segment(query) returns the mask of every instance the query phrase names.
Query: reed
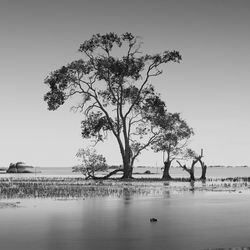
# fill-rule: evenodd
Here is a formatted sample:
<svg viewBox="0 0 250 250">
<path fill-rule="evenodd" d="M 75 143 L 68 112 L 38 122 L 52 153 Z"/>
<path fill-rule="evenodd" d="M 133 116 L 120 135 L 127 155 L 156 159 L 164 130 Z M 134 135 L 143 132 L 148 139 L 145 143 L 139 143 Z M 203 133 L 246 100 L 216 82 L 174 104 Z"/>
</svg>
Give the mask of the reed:
<svg viewBox="0 0 250 250">
<path fill-rule="evenodd" d="M 135 179 L 128 181 L 123 181 L 116 179 L 102 181 L 86 180 L 82 177 L 16 177 L 4 178 L 4 177 L 0 179 L 0 198 L 4 199 L 17 198 L 75 198 L 98 197 L 112 196 L 116 197 L 133 196 L 153 196 L 164 195 L 169 192 L 206 191 L 216 192 L 217 191 L 224 191 L 235 192 L 241 190 L 250 190 L 250 177 L 226 178 L 208 179 L 206 182 L 198 181 L 190 183 L 187 179 L 177 179 L 169 181 L 162 181 L 158 179 Z"/>
</svg>

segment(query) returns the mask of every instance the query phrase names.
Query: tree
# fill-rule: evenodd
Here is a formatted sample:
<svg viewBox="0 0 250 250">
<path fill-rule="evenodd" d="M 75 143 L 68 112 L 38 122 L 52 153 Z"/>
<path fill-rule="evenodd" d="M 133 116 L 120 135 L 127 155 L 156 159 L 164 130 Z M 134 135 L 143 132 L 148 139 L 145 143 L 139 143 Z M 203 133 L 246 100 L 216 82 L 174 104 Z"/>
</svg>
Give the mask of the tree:
<svg viewBox="0 0 250 250">
<path fill-rule="evenodd" d="M 193 160 L 190 168 L 187 167 L 185 163 L 184 165 L 182 164 L 178 161 L 177 162 L 182 169 L 189 173 L 190 177 L 190 181 L 195 181 L 194 169 L 196 162 L 197 164 L 196 160 Z"/>
<path fill-rule="evenodd" d="M 190 180 L 193 181 L 195 181 L 194 170 L 195 165 L 199 162 L 201 166 L 202 170 L 202 174 L 201 175 L 200 180 L 205 181 L 206 179 L 206 175 L 207 167 L 203 161 L 201 160 L 203 156 L 203 149 L 201 149 L 201 153 L 200 155 L 196 154 L 193 150 L 189 150 L 188 153 L 189 158 L 193 158 L 193 160 L 190 168 L 187 168 L 186 165 L 182 165 L 179 161 L 177 161 L 180 167 L 184 170 L 188 172 L 190 176 Z"/>
<path fill-rule="evenodd" d="M 85 174 L 86 179 L 92 178 L 94 179 L 96 178 L 95 173 L 99 171 L 102 171 L 107 170 L 108 166 L 106 162 L 106 160 L 104 156 L 100 154 L 97 154 L 96 150 L 94 149 L 86 149 L 80 148 L 82 149 L 79 149 L 76 155 L 77 157 L 80 161 L 81 162 L 80 165 L 73 167 L 73 171 L 76 172 L 81 172 L 84 176 Z"/>
<path fill-rule="evenodd" d="M 108 33 L 103 35 L 97 34 L 80 45 L 79 52 L 83 54 L 83 59 L 76 60 L 66 66 L 54 71 L 45 79 L 45 83 L 50 87 L 50 91 L 45 95 L 44 100 L 47 102 L 49 110 L 55 110 L 62 105 L 68 100 L 78 95 L 81 101 L 77 105 L 73 106 L 74 110 L 82 112 L 86 118 L 82 121 L 82 138 L 95 138 L 95 142 L 103 141 L 107 138 L 107 134 L 111 133 L 117 140 L 123 163 L 123 178 L 131 178 L 134 161 L 141 151 L 150 146 L 156 136 L 152 122 L 154 118 L 163 114 L 165 105 L 151 83 L 151 79 L 162 74 L 163 72 L 160 66 L 170 62 L 180 62 L 181 57 L 178 51 L 164 51 L 163 53 L 154 55 L 142 54 L 140 50 L 141 44 L 133 34 L 129 33 L 125 33 L 119 36 L 114 33 Z"/>
<path fill-rule="evenodd" d="M 163 156 L 164 168 L 162 179 L 166 180 L 171 179 L 170 173 L 169 173 L 172 161 L 179 159 L 189 158 L 192 151 L 191 149 L 187 148 L 189 138 L 194 134 L 193 129 L 189 127 L 185 120 L 181 118 L 179 113 L 169 113 L 165 112 L 165 115 L 158 120 L 156 124 L 160 127 L 160 132 L 157 138 L 153 144 L 151 145 L 155 152 L 163 152 Z"/>
<path fill-rule="evenodd" d="M 200 163 L 202 171 L 202 173 L 200 179 L 203 181 L 207 180 L 206 179 L 206 175 L 207 167 L 203 161 L 202 162 L 203 153 L 203 149 L 201 149 L 201 151 L 200 155 L 197 155 L 196 153 L 195 157 L 194 157 L 196 161 Z"/>
</svg>

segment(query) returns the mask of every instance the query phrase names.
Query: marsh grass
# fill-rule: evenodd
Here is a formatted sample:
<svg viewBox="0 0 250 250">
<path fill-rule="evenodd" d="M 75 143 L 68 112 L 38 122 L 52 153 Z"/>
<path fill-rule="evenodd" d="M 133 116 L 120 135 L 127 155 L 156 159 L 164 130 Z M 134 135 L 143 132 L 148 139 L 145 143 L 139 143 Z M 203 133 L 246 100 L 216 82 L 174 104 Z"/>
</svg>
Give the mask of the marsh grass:
<svg viewBox="0 0 250 250">
<path fill-rule="evenodd" d="M 209 179 L 205 182 L 198 181 L 194 182 L 190 182 L 185 178 L 168 181 L 162 181 L 158 179 L 135 179 L 128 181 L 124 181 L 113 179 L 102 181 L 85 180 L 84 178 L 78 177 L 12 177 L 8 178 L 0 178 L 0 199 L 23 198 L 65 198 L 69 199 L 74 198 L 97 197 L 102 197 L 109 196 L 113 197 L 136 196 L 159 196 L 164 195 L 171 191 L 180 193 L 190 191 L 208 191 L 216 192 L 224 191 L 235 192 L 250 191 L 250 178 L 248 177 L 229 178 L 217 179 Z"/>
<path fill-rule="evenodd" d="M 116 196 L 117 197 L 127 195 L 147 195 L 153 191 L 144 185 L 131 185 L 131 183 L 125 183 L 114 181 L 109 181 L 103 182 L 97 181 L 87 181 L 82 178 L 60 178 L 54 177 L 50 178 L 46 177 L 41 177 L 39 178 L 2 178 L 0 182 L 0 198 L 8 198 L 6 199 L 15 198 L 61 198 L 88 197 Z"/>
</svg>

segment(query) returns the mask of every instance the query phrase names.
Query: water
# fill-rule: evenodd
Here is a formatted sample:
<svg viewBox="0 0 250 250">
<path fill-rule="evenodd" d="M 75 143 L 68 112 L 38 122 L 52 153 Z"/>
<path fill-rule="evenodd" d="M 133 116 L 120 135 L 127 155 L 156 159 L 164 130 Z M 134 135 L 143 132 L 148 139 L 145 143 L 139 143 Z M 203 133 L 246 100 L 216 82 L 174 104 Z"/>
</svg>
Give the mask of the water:
<svg viewBox="0 0 250 250">
<path fill-rule="evenodd" d="M 228 192 L 192 191 L 188 188 L 183 191 L 178 191 L 178 188 L 173 189 L 167 186 L 166 192 L 152 193 L 148 195 L 125 193 L 120 197 L 112 196 L 85 198 L 81 197 L 69 199 L 58 198 L 1 199 L 1 203 L 14 202 L 20 202 L 17 208 L 2 206 L 0 210 L 0 245 L 2 250 L 24 250 L 28 249 L 42 250 L 67 249 L 78 250 L 82 249 L 91 250 L 107 249 L 112 250 L 131 250 L 135 249 L 152 250 L 164 249 L 171 250 L 189 250 L 215 248 L 227 248 L 241 246 L 250 246 L 249 230 L 250 226 L 250 192 Z M 207 177 L 223 177 L 250 176 L 250 168 L 208 168 Z M 47 168 L 42 170 L 41 176 L 82 176 L 71 172 L 71 168 Z M 171 169 L 172 177 L 185 177 L 185 173 L 180 169 Z M 153 177 L 161 176 L 159 169 L 150 169 Z M 0 176 L 25 177 L 21 174 L 8 175 L 4 174 Z M 153 223 L 149 222 L 151 217 L 157 218 L 159 222 Z M 148 169 L 135 169 L 136 172 L 142 173 Z"/>
<path fill-rule="evenodd" d="M 83 175 L 80 173 L 76 173 L 72 172 L 72 168 L 68 167 L 37 167 L 37 171 L 41 171 L 41 173 L 23 174 L 0 174 L 0 178 L 3 177 L 15 176 L 19 177 L 28 176 L 26 177 L 33 176 L 70 176 L 75 177 Z M 220 167 L 215 168 L 207 168 L 207 178 L 216 178 L 237 177 L 250 177 L 250 167 L 234 167 L 230 168 Z M 134 177 L 141 178 L 139 177 L 156 178 L 162 178 L 162 172 L 161 168 L 152 167 L 148 167 L 142 168 L 134 167 Z M 170 168 L 170 175 L 174 178 L 180 177 L 184 177 L 188 178 L 189 177 L 188 173 L 180 168 Z M 201 175 L 201 168 L 196 166 L 195 171 L 195 175 L 198 179 Z M 150 170 L 152 174 L 150 175 L 142 175 L 146 170 Z"/>
<path fill-rule="evenodd" d="M 207 177 L 210 178 L 216 178 L 237 177 L 250 177 L 250 167 L 233 167 L 229 168 L 223 167 L 219 167 L 215 168 L 208 168 L 207 171 Z M 151 167 L 143 168 L 139 168 L 135 167 L 134 170 L 134 177 L 146 177 L 161 178 L 162 176 L 163 171 L 161 168 Z M 79 173 L 72 173 L 72 169 L 70 168 L 41 168 L 42 174 L 45 175 L 58 175 L 81 176 L 81 174 Z M 174 178 L 180 177 L 184 177 L 188 178 L 189 174 L 185 171 L 184 171 L 180 168 L 171 168 L 170 171 L 170 175 Z M 195 167 L 195 177 L 198 178 L 201 176 L 201 168 L 199 167 Z M 146 171 L 146 170 L 150 170 L 152 174 L 153 175 L 140 175 Z"/>
<path fill-rule="evenodd" d="M 168 193 L 163 196 L 149 197 L 139 197 L 126 195 L 122 198 L 107 197 L 71 200 L 37 199 L 24 199 L 20 201 L 20 208 L 5 208 L 0 210 L 0 235 L 1 249 L 8 250 L 27 250 L 25 249 L 48 250 L 56 249 L 65 250 L 71 249 L 76 250 L 80 249 L 95 250 L 101 249 L 116 250 L 126 250 L 141 249 L 146 250 L 157 249 L 180 250 L 185 249 L 189 250 L 225 247 L 250 246 L 249 232 L 250 224 L 250 215 L 249 211 L 250 201 L 250 194 L 226 193 L 187 192 L 183 194 L 174 194 Z M 152 217 L 158 218 L 158 222 L 152 223 L 148 220 Z"/>
<path fill-rule="evenodd" d="M 250 167 L 228 167 L 230 168 L 224 167 L 218 167 L 212 168 L 208 167 L 207 170 L 207 177 L 210 178 L 216 178 L 237 177 L 249 177 L 250 175 Z M 182 171 L 184 170 L 180 168 L 171 167 L 173 168 L 170 168 L 170 174 L 173 178 L 182 177 L 189 177 L 189 175 L 186 171 Z M 151 167 L 153 168 L 136 168 L 135 167 L 134 172 L 138 172 L 142 173 L 148 170 L 149 170 L 156 175 L 153 177 L 160 177 L 162 176 L 162 172 L 161 168 L 155 168 Z M 201 168 L 199 167 L 195 167 L 195 177 L 198 178 L 201 176 Z"/>
</svg>

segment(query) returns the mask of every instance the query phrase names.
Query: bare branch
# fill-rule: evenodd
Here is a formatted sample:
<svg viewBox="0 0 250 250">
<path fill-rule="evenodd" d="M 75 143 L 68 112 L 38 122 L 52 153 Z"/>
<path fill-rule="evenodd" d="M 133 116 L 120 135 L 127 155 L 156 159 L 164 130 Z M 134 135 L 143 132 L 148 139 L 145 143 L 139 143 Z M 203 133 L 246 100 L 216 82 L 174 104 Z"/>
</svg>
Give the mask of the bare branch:
<svg viewBox="0 0 250 250">
<path fill-rule="evenodd" d="M 154 132 L 153 136 L 151 136 L 147 142 L 148 143 L 146 143 L 138 149 L 137 153 L 133 156 L 132 160 L 134 161 L 137 156 L 138 158 L 138 156 L 141 152 L 143 150 L 150 146 L 157 137 L 157 134 L 155 133 Z"/>
</svg>

